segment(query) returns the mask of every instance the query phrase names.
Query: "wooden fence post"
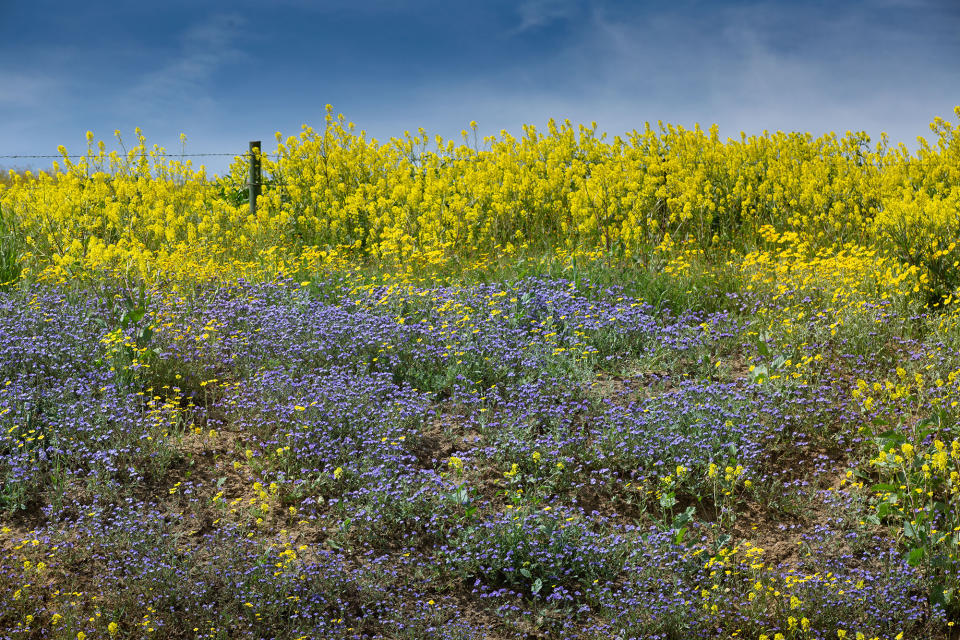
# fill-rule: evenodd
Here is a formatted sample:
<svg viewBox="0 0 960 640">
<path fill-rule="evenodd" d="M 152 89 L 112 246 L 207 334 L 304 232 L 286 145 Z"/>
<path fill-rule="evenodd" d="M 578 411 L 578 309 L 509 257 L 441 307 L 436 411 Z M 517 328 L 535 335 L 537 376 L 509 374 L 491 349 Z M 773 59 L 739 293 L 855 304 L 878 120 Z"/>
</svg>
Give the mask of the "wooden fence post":
<svg viewBox="0 0 960 640">
<path fill-rule="evenodd" d="M 260 157 L 261 141 L 249 141 L 249 180 L 248 184 L 249 194 L 249 209 L 250 215 L 255 216 L 257 209 L 256 201 L 261 192 L 261 159 Z"/>
</svg>

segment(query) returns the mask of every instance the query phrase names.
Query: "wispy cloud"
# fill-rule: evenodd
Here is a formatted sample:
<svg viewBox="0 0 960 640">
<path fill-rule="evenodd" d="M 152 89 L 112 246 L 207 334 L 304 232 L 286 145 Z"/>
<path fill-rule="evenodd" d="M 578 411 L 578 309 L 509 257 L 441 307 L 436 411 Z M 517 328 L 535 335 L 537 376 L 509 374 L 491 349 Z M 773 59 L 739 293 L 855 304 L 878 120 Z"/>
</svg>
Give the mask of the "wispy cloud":
<svg viewBox="0 0 960 640">
<path fill-rule="evenodd" d="M 516 11 L 519 18 L 519 24 L 509 31 L 507 35 L 517 35 L 524 32 L 544 27 L 556 21 L 569 19 L 577 13 L 577 3 L 572 0 L 523 0 L 516 6 Z"/>
<path fill-rule="evenodd" d="M 0 108 L 10 108 L 25 109 L 38 108 L 51 104 L 55 96 L 60 93 L 59 87 L 62 83 L 52 76 L 46 75 L 29 74 L 21 72 L 0 70 L 0 86 L 3 90 L 0 94 Z"/>
<path fill-rule="evenodd" d="M 580 21 L 581 31 L 548 57 L 532 76 L 564 78 L 554 91 L 541 91 L 541 104 L 596 114 L 593 118 L 617 133 L 660 120 L 686 125 L 718 123 L 724 136 L 781 129 L 821 133 L 863 129 L 876 138 L 882 130 L 911 147 L 933 117 L 950 113 L 956 100 L 949 88 L 960 85 L 960 72 L 942 59 L 943 44 L 920 49 L 909 33 L 933 20 L 920 16 L 907 25 L 885 16 L 873 16 L 867 6 L 846 10 L 805 6 L 792 11 L 752 4 L 718 7 L 701 16 L 677 11 L 595 5 L 589 19 Z M 533 109 L 528 98 L 512 96 Z M 930 54 L 940 50 L 941 58 Z"/>
<path fill-rule="evenodd" d="M 109 132 L 141 126 L 151 141 L 175 148 L 179 131 L 190 136 L 188 151 L 229 151 L 278 130 L 294 134 L 302 122 L 322 126 L 323 104 L 329 102 L 381 141 L 417 126 L 454 138 L 474 118 L 484 133 L 521 133 L 520 124 L 543 125 L 549 117 L 597 124 L 614 135 L 660 120 L 685 126 L 718 124 L 723 137 L 776 129 L 821 132 L 865 129 L 874 137 L 882 131 L 912 147 L 935 115 L 949 116 L 957 102 L 960 8 L 956 0 L 852 0 L 848 3 L 681 0 L 666 3 L 625 0 L 499 0 L 467 6 L 445 0 L 424 0 L 414 9 L 400 0 L 275 0 L 232 0 L 227 13 L 210 16 L 210 4 L 171 0 L 160 9 L 134 5 L 59 13 L 57 22 L 23 2 L 19 21 L 0 21 L 0 52 L 9 63 L 0 70 L 0 139 L 6 152 L 49 152 L 61 143 L 83 147 L 86 129 L 109 139 Z M 256 100 L 238 110 L 235 76 L 247 62 L 258 70 L 262 94 L 281 96 L 280 100 Z M 100 27 L 120 36 L 94 42 L 82 35 Z M 144 20 L 156 21 L 150 37 L 137 36 Z"/>
<path fill-rule="evenodd" d="M 69 80 L 48 69 L 31 69 L 32 73 L 18 71 L 0 70 L 0 120 L 0 154 L 54 154 L 59 141 L 49 139 L 49 130 L 63 123 L 69 112 L 62 107 L 66 104 L 73 104 L 68 86 Z M 7 166 L 12 162 L 21 167 L 30 168 L 44 165 L 47 160 L 0 160 L 0 167 Z"/>
<path fill-rule="evenodd" d="M 245 55 L 238 46 L 244 19 L 235 15 L 218 15 L 192 26 L 183 33 L 179 50 L 156 68 L 146 73 L 134 87 L 119 99 L 123 110 L 140 114 L 163 115 L 213 107 L 215 103 L 214 90 L 223 84 L 216 82 L 216 74 L 228 65 L 241 60 Z"/>
</svg>

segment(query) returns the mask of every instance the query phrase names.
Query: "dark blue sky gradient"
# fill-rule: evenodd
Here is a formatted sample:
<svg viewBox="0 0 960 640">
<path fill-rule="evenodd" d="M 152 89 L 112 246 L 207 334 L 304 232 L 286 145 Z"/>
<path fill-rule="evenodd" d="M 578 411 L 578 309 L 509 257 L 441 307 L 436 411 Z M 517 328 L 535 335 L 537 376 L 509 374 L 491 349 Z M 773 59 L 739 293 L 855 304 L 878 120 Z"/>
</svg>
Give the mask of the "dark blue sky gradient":
<svg viewBox="0 0 960 640">
<path fill-rule="evenodd" d="M 110 143 L 115 128 L 130 140 L 137 125 L 152 142 L 179 151 L 178 134 L 188 134 L 187 152 L 241 152 L 249 139 L 273 140 L 274 131 L 295 135 L 304 123 L 321 128 L 326 103 L 381 141 L 419 127 L 455 139 L 471 119 L 479 122 L 481 135 L 506 129 L 517 136 L 525 122 L 542 128 L 550 117 L 597 125 L 614 135 L 661 120 L 686 126 L 718 124 L 724 137 L 778 130 L 827 131 L 865 130 L 875 138 L 883 131 L 912 148 L 935 116 L 949 117 L 960 100 L 960 3 L 955 0 L 882 0 L 843 2 L 647 2 L 552 0 L 476 2 L 396 2 L 372 0 L 121 3 L 0 2 L 0 155 L 54 153 L 59 143 L 80 154 L 87 129 Z M 46 166 L 48 161 L 0 160 L 0 166 Z M 227 161 L 211 159 L 204 164 L 222 172 Z"/>
</svg>

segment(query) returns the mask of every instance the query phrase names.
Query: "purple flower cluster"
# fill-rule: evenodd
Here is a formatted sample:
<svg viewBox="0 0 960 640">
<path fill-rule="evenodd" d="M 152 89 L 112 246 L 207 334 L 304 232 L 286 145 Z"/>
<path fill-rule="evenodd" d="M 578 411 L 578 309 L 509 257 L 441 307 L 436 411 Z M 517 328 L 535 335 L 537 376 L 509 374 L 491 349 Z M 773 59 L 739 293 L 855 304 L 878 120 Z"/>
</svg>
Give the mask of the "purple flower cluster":
<svg viewBox="0 0 960 640">
<path fill-rule="evenodd" d="M 926 603 L 926 575 L 906 562 L 895 541 L 862 524 L 863 499 L 832 486 L 839 460 L 855 456 L 862 441 L 857 428 L 879 415 L 850 400 L 850 369 L 880 368 L 876 358 L 840 344 L 777 344 L 810 365 L 806 375 L 763 384 L 719 366 L 722 359 L 764 365 L 748 315 L 659 313 L 622 292 L 547 278 L 508 283 L 431 287 L 241 282 L 185 299 L 164 291 L 145 296 L 145 313 L 132 326 L 119 321 L 118 296 L 44 289 L 0 294 L 0 631 L 0 638 L 103 637 L 114 619 L 123 637 L 274 638 L 693 637 L 760 634 L 835 638 L 839 629 L 893 637 L 898 630 L 924 632 L 943 622 L 943 613 Z M 780 524 L 763 532 L 782 553 L 774 559 L 750 550 L 758 512 Z M 814 523 L 783 507 L 790 499 L 819 505 L 831 516 Z M 946 387 L 916 405 L 920 411 L 951 399 Z M 837 357 L 814 370 L 812 356 L 830 348 Z M 897 348 L 918 354 L 924 345 L 904 340 Z"/>
</svg>

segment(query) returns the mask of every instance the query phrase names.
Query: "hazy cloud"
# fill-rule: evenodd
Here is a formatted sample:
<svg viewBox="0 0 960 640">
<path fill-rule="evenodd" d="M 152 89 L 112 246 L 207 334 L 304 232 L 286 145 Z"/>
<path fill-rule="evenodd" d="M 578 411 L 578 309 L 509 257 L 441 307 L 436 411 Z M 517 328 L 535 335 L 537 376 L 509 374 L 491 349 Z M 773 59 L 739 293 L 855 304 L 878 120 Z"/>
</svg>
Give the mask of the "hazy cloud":
<svg viewBox="0 0 960 640">
<path fill-rule="evenodd" d="M 4 87 L 0 95 L 0 108 L 5 107 L 23 109 L 43 107 L 50 104 L 59 92 L 60 84 L 56 78 L 50 76 L 31 74 L 15 71 L 8 71 L 0 70 L 0 87 Z"/>
<path fill-rule="evenodd" d="M 220 84 L 215 75 L 225 67 L 242 59 L 245 54 L 238 46 L 243 19 L 236 15 L 228 14 L 215 16 L 188 28 L 182 35 L 179 50 L 168 60 L 155 69 L 146 73 L 132 90 L 119 98 L 121 110 L 134 111 L 142 114 L 165 115 L 202 108 L 210 109 L 216 105 L 215 93 Z"/>
<path fill-rule="evenodd" d="M 381 141 L 419 127 L 455 140 L 471 120 L 479 121 L 481 133 L 522 135 L 521 124 L 544 126 L 549 118 L 597 124 L 613 136 L 659 120 L 685 126 L 718 124 L 724 138 L 776 129 L 813 132 L 865 130 L 875 138 L 882 131 L 914 148 L 935 115 L 951 118 L 960 84 L 960 5 L 954 0 L 853 0 L 849 3 L 674 0 L 670 3 L 617 0 L 499 0 L 471 5 L 430 0 L 414 5 L 396 0 L 281 0 L 268 8 L 252 0 L 218 4 L 171 0 L 173 5 L 134 7 L 125 12 L 101 7 L 98 19 L 123 36 L 100 43 L 87 40 L 75 26 L 94 19 L 78 8 L 51 24 L 33 5 L 19 4 L 19 28 L 12 21 L 0 51 L 9 62 L 0 73 L 0 136 L 7 151 L 48 153 L 61 143 L 82 148 L 87 128 L 109 139 L 111 131 L 142 126 L 150 141 L 175 147 L 180 130 L 190 137 L 188 152 L 243 150 L 248 139 L 269 140 L 275 130 L 295 135 L 302 123 L 323 127 L 323 105 L 329 103 Z M 240 62 L 258 71 L 257 90 L 238 108 Z M 136 35 L 146 19 L 155 28 L 147 38 Z M 226 164 L 211 158 L 210 166 L 222 171 Z M 222 14 L 210 16 L 211 6 L 224 7 Z"/>
<path fill-rule="evenodd" d="M 960 67 L 951 64 L 941 45 L 917 43 L 916 28 L 934 18 L 911 12 L 911 21 L 904 23 L 873 14 L 864 6 L 855 11 L 805 5 L 797 6 L 742 4 L 713 10 L 704 16 L 678 11 L 625 10 L 596 5 L 577 36 L 542 60 L 536 76 L 560 78 L 553 91 L 542 91 L 539 101 L 513 96 L 541 118 L 531 101 L 585 113 L 615 133 L 642 127 L 644 122 L 662 120 L 687 126 L 719 124 L 722 136 L 738 138 L 740 132 L 759 133 L 764 129 L 821 133 L 866 130 L 875 140 L 883 130 L 914 148 L 916 137 L 928 133 L 927 123 L 938 115 L 949 116 L 958 98 L 952 88 L 960 85 Z M 947 32 L 960 21 L 938 26 Z"/>
<path fill-rule="evenodd" d="M 509 35 L 516 35 L 531 30 L 546 26 L 556 21 L 568 19 L 575 15 L 577 8 L 576 2 L 572 0 L 523 0 L 517 4 L 516 11 L 519 18 L 519 24 L 509 31 Z"/>
</svg>

